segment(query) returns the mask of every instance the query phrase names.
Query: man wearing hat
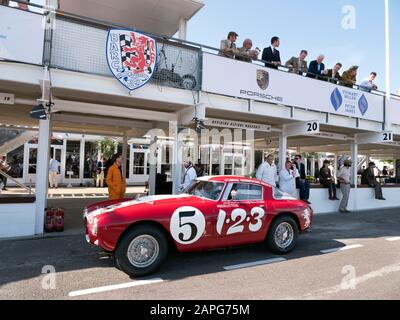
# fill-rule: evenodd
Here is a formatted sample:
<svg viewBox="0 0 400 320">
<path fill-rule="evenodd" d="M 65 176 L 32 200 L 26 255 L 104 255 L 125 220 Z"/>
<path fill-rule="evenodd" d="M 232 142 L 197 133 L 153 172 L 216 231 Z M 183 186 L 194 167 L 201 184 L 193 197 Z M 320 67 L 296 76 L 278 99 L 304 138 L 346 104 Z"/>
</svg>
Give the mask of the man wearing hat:
<svg viewBox="0 0 400 320">
<path fill-rule="evenodd" d="M 375 173 L 376 165 L 374 162 L 370 162 L 368 167 L 364 172 L 362 175 L 362 183 L 363 185 L 367 185 L 370 187 L 375 189 L 375 198 L 378 200 L 386 200 L 383 196 L 382 188 L 381 185 L 376 179 Z"/>
<path fill-rule="evenodd" d="M 351 184 L 350 180 L 351 174 L 351 167 L 354 163 L 350 160 L 346 160 L 343 167 L 339 170 L 338 175 L 337 177 L 340 183 L 340 189 L 342 193 L 342 198 L 339 211 L 342 213 L 349 213 L 351 212 L 347 209 L 351 188 Z"/>
<path fill-rule="evenodd" d="M 228 34 L 227 40 L 222 40 L 221 42 L 219 55 L 227 58 L 231 58 L 233 59 L 238 52 L 236 45 L 236 41 L 238 36 L 239 36 L 236 32 L 232 31 Z"/>
</svg>

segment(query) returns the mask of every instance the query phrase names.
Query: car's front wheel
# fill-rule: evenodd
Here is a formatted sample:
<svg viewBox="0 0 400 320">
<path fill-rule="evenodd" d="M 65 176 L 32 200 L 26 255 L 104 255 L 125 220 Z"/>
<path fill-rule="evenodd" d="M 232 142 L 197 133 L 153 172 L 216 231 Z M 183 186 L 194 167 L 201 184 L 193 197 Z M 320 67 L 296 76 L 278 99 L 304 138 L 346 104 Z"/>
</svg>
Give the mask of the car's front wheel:
<svg viewBox="0 0 400 320">
<path fill-rule="evenodd" d="M 297 224 L 292 217 L 288 216 L 282 216 L 274 220 L 271 225 L 268 233 L 267 240 L 267 244 L 270 250 L 278 254 L 284 254 L 288 253 L 292 251 L 296 245 L 299 231 L 298 230 Z"/>
<path fill-rule="evenodd" d="M 168 251 L 168 243 L 166 237 L 160 228 L 150 225 L 142 225 L 133 228 L 126 233 L 121 240 L 115 253 L 116 262 L 118 267 L 127 274 L 134 277 L 140 277 L 148 275 L 156 271 L 165 259 Z"/>
</svg>

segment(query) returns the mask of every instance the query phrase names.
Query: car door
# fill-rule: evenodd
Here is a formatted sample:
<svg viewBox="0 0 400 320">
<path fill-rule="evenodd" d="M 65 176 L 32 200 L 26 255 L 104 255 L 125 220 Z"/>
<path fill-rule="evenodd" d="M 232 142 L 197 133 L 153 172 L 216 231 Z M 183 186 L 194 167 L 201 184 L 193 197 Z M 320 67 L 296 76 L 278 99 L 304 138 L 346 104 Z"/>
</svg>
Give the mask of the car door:
<svg viewBox="0 0 400 320">
<path fill-rule="evenodd" d="M 264 191 L 262 185 L 249 183 L 236 182 L 234 183 L 229 183 L 222 197 L 220 202 L 217 206 L 218 212 L 216 222 L 216 237 L 218 245 L 225 246 L 231 246 L 262 241 L 264 236 L 262 230 L 266 220 L 266 210 L 264 200 Z"/>
</svg>

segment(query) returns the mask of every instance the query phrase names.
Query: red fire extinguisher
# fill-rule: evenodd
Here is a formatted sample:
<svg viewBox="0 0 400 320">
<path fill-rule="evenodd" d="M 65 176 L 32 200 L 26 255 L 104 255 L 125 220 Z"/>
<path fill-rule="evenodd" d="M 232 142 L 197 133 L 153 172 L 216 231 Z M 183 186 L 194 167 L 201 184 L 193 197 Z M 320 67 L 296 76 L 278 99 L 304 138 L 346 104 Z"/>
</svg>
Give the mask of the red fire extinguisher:
<svg viewBox="0 0 400 320">
<path fill-rule="evenodd" d="M 60 208 L 59 208 L 55 210 L 54 221 L 55 231 L 58 232 L 63 232 L 64 230 L 64 210 Z"/>
<path fill-rule="evenodd" d="M 55 228 L 54 223 L 54 209 L 52 208 L 48 208 L 46 209 L 45 220 L 45 231 L 49 233 L 54 232 Z"/>
</svg>

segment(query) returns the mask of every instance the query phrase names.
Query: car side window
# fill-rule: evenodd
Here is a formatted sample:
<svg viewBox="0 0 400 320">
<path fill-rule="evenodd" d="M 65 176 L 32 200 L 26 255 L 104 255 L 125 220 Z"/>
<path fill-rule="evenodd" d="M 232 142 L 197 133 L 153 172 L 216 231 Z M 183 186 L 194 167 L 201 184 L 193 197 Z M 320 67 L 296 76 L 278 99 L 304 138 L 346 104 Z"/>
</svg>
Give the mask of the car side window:
<svg viewBox="0 0 400 320">
<path fill-rule="evenodd" d="M 263 187 L 259 185 L 243 183 L 233 183 L 232 187 L 227 200 L 240 201 L 259 200 L 263 200 Z"/>
</svg>

